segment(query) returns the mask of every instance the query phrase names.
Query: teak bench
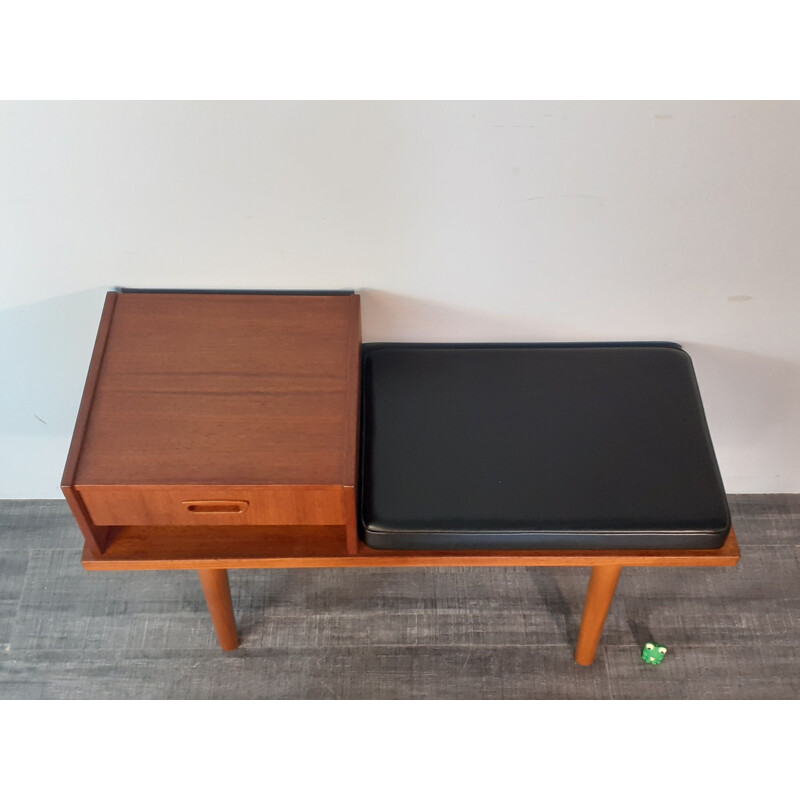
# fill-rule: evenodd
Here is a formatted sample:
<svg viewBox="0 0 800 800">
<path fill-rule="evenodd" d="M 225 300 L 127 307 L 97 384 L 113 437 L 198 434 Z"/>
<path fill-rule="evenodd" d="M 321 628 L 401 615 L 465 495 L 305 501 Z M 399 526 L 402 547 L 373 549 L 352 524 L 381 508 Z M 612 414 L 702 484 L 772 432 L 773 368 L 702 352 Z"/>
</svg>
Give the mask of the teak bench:
<svg viewBox="0 0 800 800">
<path fill-rule="evenodd" d="M 246 568 L 464 566 L 579 566 L 592 568 L 575 656 L 579 664 L 592 664 L 622 566 L 733 566 L 739 554 L 688 355 L 672 344 L 536 345 L 364 345 L 362 362 L 358 295 L 346 292 L 309 294 L 121 291 L 108 293 L 61 487 L 86 539 L 82 562 L 87 570 L 197 569 L 222 649 L 236 649 L 238 642 L 227 570 Z"/>
</svg>

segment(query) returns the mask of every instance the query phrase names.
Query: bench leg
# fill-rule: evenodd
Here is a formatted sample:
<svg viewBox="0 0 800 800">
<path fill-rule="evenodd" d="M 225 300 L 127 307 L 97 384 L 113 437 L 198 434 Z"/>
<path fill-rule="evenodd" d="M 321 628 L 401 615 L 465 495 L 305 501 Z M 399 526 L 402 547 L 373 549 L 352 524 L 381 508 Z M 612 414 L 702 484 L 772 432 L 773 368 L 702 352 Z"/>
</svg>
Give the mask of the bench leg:
<svg viewBox="0 0 800 800">
<path fill-rule="evenodd" d="M 228 651 L 236 649 L 239 643 L 231 597 L 227 569 L 200 569 L 198 573 L 205 595 L 211 617 L 222 649 Z"/>
<path fill-rule="evenodd" d="M 611 605 L 622 567 L 618 565 L 593 566 L 585 601 L 584 611 L 575 654 L 575 661 L 584 666 L 588 666 L 593 663 L 601 636 L 606 618 Z"/>
</svg>

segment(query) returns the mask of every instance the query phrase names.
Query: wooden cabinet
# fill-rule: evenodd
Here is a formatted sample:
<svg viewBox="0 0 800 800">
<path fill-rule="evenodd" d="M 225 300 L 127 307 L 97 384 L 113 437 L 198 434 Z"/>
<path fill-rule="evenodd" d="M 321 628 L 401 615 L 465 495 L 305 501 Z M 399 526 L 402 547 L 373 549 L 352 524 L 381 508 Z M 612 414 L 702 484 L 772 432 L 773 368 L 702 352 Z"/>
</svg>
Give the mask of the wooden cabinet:
<svg viewBox="0 0 800 800">
<path fill-rule="evenodd" d="M 355 497 L 360 335 L 359 297 L 353 293 L 315 294 L 109 292 L 106 302 L 62 486 L 84 533 L 90 555 L 100 559 L 125 546 L 126 537 L 136 536 L 140 550 L 144 527 L 150 530 L 154 553 L 161 545 L 159 527 L 188 527 L 196 533 L 181 536 L 187 558 L 192 557 L 195 540 L 207 548 L 215 528 L 229 529 L 219 536 L 218 556 L 237 556 L 241 542 L 253 552 L 255 526 L 263 526 L 264 553 L 292 531 L 276 532 L 274 526 L 319 526 L 332 529 L 329 538 L 351 545 L 341 553 L 356 552 Z M 346 538 L 332 530 L 346 528 Z"/>
</svg>

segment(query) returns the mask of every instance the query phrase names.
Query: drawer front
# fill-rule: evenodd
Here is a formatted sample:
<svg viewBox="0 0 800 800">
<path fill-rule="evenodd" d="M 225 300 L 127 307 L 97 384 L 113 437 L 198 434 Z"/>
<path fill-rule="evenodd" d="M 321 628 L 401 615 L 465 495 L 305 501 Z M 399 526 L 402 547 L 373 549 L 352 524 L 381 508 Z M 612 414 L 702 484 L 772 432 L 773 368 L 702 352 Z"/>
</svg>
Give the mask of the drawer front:
<svg viewBox="0 0 800 800">
<path fill-rule="evenodd" d="M 145 526 L 174 525 L 339 525 L 345 523 L 342 486 L 203 486 L 76 486 L 94 525 L 109 525 Z"/>
</svg>

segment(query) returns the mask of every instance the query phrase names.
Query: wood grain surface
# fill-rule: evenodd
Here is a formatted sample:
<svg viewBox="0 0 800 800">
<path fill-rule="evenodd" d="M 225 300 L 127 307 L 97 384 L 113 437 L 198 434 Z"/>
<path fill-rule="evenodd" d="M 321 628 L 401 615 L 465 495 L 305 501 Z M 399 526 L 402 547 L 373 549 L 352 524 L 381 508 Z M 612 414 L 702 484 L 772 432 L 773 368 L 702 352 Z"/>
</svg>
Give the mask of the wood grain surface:
<svg viewBox="0 0 800 800">
<path fill-rule="evenodd" d="M 343 504 L 345 488 L 338 486 L 257 486 L 232 484 L 212 486 L 198 485 L 166 486 L 80 486 L 79 494 L 93 521 L 100 525 L 137 525 L 141 526 L 170 525 L 339 525 L 345 523 Z M 226 506 L 236 510 L 225 511 Z"/>
<path fill-rule="evenodd" d="M 358 382 L 359 296 L 300 296 L 233 294 L 125 293 L 116 295 L 115 308 L 104 351 L 95 353 L 91 368 L 98 376 L 93 394 L 85 398 L 84 433 L 75 471 L 65 481 L 76 486 L 144 484 L 245 484 L 354 485 Z"/>
<path fill-rule="evenodd" d="M 268 528 L 231 526 L 212 528 L 157 527 L 123 527 L 116 529 L 114 537 L 104 554 L 98 557 L 85 548 L 82 565 L 88 570 L 227 569 L 247 568 L 418 567 L 510 567 L 517 566 L 578 567 L 612 565 L 658 567 L 692 567 L 735 566 L 741 557 L 733 528 L 722 548 L 714 550 L 632 551 L 450 551 L 426 552 L 373 550 L 360 543 L 357 555 L 348 554 L 345 526 L 317 527 L 276 527 Z"/>
<path fill-rule="evenodd" d="M 116 292 L 109 292 L 106 296 L 102 313 L 73 434 L 61 483 L 61 488 L 91 551 L 99 555 L 105 548 L 109 533 L 109 529 L 93 524 L 85 507 L 74 487 L 75 477 L 83 447 L 93 401 L 97 390 L 99 376 L 118 296 Z"/>
</svg>

